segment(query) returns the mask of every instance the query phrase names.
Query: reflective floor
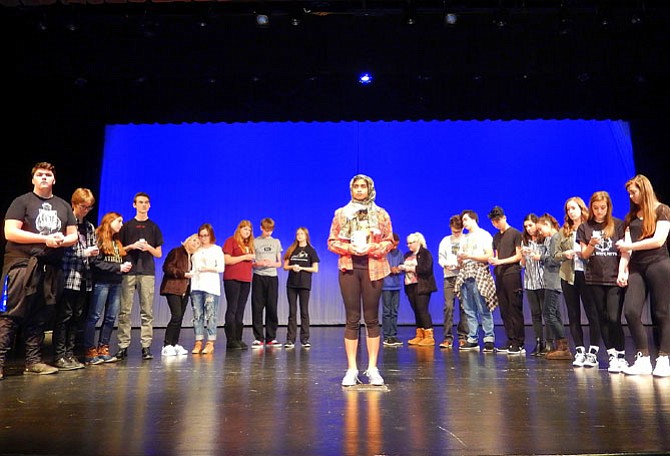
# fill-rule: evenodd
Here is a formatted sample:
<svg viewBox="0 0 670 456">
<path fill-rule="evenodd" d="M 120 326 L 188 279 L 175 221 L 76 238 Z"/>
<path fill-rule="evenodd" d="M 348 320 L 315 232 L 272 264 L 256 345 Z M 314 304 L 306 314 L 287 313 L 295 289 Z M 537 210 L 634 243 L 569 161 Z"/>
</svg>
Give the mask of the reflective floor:
<svg viewBox="0 0 670 456">
<path fill-rule="evenodd" d="M 153 361 L 140 360 L 139 333 L 134 331 L 129 360 L 46 376 L 21 376 L 21 359 L 14 359 L 6 371 L 6 380 L 0 383 L 0 454 L 99 455 L 468 455 L 593 454 L 665 454 L 670 452 L 670 378 L 634 377 L 608 373 L 605 369 L 573 368 L 570 362 L 434 348 L 382 348 L 380 367 L 388 388 L 357 387 L 344 390 L 339 384 L 346 368 L 341 327 L 314 327 L 310 348 L 228 351 L 223 348 L 223 328 L 219 329 L 221 341 L 214 354 L 160 358 L 163 330 L 155 330 Z M 182 332 L 182 344 L 190 351 L 194 339 L 191 328 Z M 400 337 L 405 340 L 412 336 L 413 327 L 400 327 Z M 495 328 L 499 339 L 503 340 L 502 327 Z M 361 371 L 365 365 L 365 351 L 361 352 Z M 245 337 L 250 343 L 251 331 L 247 327 Z"/>
</svg>

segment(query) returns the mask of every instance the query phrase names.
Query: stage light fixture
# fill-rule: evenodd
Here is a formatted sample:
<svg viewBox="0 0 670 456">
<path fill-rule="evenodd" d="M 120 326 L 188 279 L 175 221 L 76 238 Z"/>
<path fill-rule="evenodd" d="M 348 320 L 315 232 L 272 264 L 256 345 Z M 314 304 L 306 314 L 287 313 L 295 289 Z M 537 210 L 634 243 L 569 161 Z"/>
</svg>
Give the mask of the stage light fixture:
<svg viewBox="0 0 670 456">
<path fill-rule="evenodd" d="M 270 20 L 268 15 L 264 14 L 257 14 L 255 18 L 255 19 L 257 26 L 262 27 L 268 27 L 270 23 Z"/>
<path fill-rule="evenodd" d="M 368 85 L 372 83 L 373 81 L 373 77 L 371 73 L 362 73 L 359 77 L 358 82 L 362 85 Z"/>
<path fill-rule="evenodd" d="M 456 23 L 458 22 L 458 18 L 457 14 L 453 13 L 447 13 L 445 16 L 445 23 L 452 26 L 457 24 Z"/>
</svg>

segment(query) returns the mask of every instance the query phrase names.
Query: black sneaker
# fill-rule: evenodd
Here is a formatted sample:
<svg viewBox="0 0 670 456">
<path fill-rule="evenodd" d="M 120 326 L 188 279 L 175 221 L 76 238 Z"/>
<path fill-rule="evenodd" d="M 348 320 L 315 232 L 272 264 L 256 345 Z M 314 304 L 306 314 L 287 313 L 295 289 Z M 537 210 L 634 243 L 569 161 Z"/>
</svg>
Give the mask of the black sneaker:
<svg viewBox="0 0 670 456">
<path fill-rule="evenodd" d="M 304 348 L 309 348 L 311 347 L 311 343 L 307 340 L 301 342 L 301 346 Z"/>
<path fill-rule="evenodd" d="M 392 338 L 389 337 L 389 338 L 384 339 L 383 344 L 385 346 L 393 346 Z"/>
<path fill-rule="evenodd" d="M 512 347 L 511 345 L 507 346 L 503 346 L 495 348 L 496 353 L 501 354 L 509 354 L 510 351 Z"/>
<path fill-rule="evenodd" d="M 495 351 L 495 347 L 493 342 L 485 342 L 484 345 L 484 347 L 482 351 L 485 353 L 492 353 Z"/>
<path fill-rule="evenodd" d="M 142 359 L 144 360 L 148 360 L 153 359 L 153 356 L 151 352 L 149 347 L 145 347 L 143 348 L 142 349 Z"/>
<path fill-rule="evenodd" d="M 478 343 L 474 342 L 466 342 L 458 348 L 461 350 L 466 351 L 478 351 L 480 348 Z"/>
<path fill-rule="evenodd" d="M 127 352 L 127 348 L 120 348 L 116 354 L 113 356 L 118 360 L 122 360 L 126 359 L 128 355 Z"/>
<path fill-rule="evenodd" d="M 520 347 L 517 345 L 511 345 L 508 350 L 508 354 L 511 355 L 519 355 L 522 353 Z"/>
<path fill-rule="evenodd" d="M 237 349 L 241 349 L 240 343 L 238 341 L 234 340 L 227 341 L 226 348 L 232 350 Z"/>
<path fill-rule="evenodd" d="M 395 336 L 393 336 L 391 337 L 393 346 L 403 346 L 403 342 L 397 337 Z"/>
</svg>

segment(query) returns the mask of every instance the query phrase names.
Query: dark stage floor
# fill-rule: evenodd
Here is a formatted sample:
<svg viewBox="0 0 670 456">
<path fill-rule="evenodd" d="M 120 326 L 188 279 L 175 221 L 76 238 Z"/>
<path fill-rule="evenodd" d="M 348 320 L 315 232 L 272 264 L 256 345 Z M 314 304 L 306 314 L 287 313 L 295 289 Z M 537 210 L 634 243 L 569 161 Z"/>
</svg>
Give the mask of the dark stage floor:
<svg viewBox="0 0 670 456">
<path fill-rule="evenodd" d="M 670 378 L 634 377 L 608 373 L 605 369 L 573 368 L 570 362 L 434 348 L 383 348 L 380 365 L 388 389 L 359 387 L 345 390 L 339 385 L 346 368 L 341 327 L 314 327 L 311 349 L 269 349 L 226 352 L 223 348 L 223 329 L 219 328 L 220 344 L 213 355 L 191 355 L 161 359 L 160 352 L 163 330 L 155 330 L 153 361 L 140 360 L 139 331 L 135 331 L 129 360 L 46 376 L 21 376 L 21 363 L 14 358 L 0 387 L 0 454 L 81 455 L 390 455 L 664 454 L 670 452 Z M 192 328 L 182 332 L 182 344 L 190 351 L 193 341 Z M 401 327 L 400 335 L 405 341 L 413 334 L 413 327 Z M 247 327 L 244 338 L 250 344 L 251 332 Z M 497 336 L 502 340 L 502 327 L 496 327 Z"/>
</svg>

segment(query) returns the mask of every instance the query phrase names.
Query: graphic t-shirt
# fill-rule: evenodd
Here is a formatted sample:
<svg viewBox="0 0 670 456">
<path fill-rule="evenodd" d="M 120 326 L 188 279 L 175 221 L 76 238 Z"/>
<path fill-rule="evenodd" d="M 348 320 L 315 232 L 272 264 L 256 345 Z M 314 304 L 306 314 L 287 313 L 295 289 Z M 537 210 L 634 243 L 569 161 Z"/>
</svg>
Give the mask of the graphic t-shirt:
<svg viewBox="0 0 670 456">
<path fill-rule="evenodd" d="M 320 260 L 316 251 L 310 244 L 303 247 L 299 246 L 292 252 L 288 263 L 290 266 L 294 265 L 298 265 L 302 267 L 311 267 L 313 263 L 319 263 Z M 296 272 L 291 270 L 288 275 L 287 282 L 287 288 L 311 289 L 312 279 L 312 273 L 308 271 L 302 271 Z"/>
<path fill-rule="evenodd" d="M 587 284 L 594 284 L 616 286 L 620 254 L 616 246 L 616 242 L 624 237 L 624 226 L 622 220 L 614 219 L 615 228 L 611 238 L 605 237 L 604 232 L 605 224 L 591 221 L 579 225 L 576 236 L 578 242 L 588 244 L 592 237 L 601 237 L 600 242 L 595 246 L 592 254 L 585 263 L 584 268 L 585 280 Z"/>
</svg>

